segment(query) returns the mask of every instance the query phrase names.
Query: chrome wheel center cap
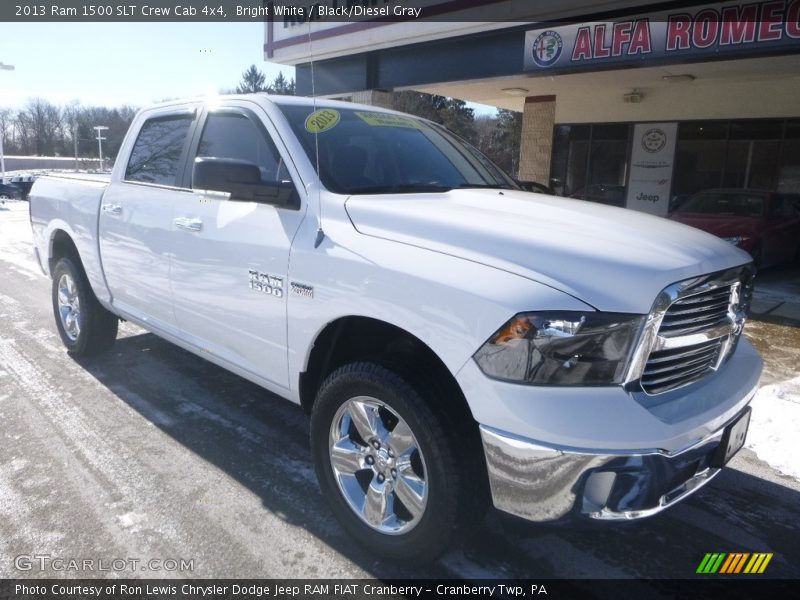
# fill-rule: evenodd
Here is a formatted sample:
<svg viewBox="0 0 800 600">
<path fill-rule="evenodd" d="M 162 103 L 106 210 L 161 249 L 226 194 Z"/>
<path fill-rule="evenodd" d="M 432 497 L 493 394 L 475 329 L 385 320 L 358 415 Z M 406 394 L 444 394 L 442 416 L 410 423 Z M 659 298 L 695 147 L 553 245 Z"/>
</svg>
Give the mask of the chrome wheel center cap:
<svg viewBox="0 0 800 600">
<path fill-rule="evenodd" d="M 383 472 L 389 467 L 392 460 L 385 449 L 381 448 L 376 454 L 376 464 L 379 471 Z"/>
</svg>

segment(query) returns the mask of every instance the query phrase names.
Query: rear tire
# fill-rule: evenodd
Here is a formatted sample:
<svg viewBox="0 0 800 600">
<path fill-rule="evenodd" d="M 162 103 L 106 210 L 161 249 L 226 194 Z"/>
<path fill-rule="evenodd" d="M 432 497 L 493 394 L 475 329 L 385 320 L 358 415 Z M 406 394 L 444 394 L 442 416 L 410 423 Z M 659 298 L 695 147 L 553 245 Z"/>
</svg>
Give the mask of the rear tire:
<svg viewBox="0 0 800 600">
<path fill-rule="evenodd" d="M 359 362 L 343 366 L 332 373 L 321 386 L 311 414 L 311 445 L 318 480 L 334 514 L 343 526 L 364 548 L 381 556 L 421 563 L 433 561 L 447 548 L 463 514 L 464 496 L 467 492 L 463 460 L 458 460 L 453 435 L 431 409 L 430 404 L 408 381 L 393 371 L 374 363 Z"/>
<path fill-rule="evenodd" d="M 107 310 L 98 302 L 83 270 L 72 258 L 64 257 L 59 259 L 53 271 L 52 288 L 52 298 L 55 320 L 61 338 L 69 353 L 75 355 L 92 355 L 101 353 L 109 349 L 116 339 L 119 321 L 118 317 Z"/>
</svg>

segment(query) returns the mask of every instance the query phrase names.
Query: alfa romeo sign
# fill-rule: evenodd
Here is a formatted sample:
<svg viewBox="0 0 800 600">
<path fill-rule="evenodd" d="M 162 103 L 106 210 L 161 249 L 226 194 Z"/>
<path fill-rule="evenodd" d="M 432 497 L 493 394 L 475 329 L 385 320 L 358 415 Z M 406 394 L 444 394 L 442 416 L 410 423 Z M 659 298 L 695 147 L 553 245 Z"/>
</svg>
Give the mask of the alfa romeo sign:
<svg viewBox="0 0 800 600">
<path fill-rule="evenodd" d="M 693 59 L 778 52 L 800 52 L 800 0 L 775 0 L 762 2 L 734 2 L 662 12 L 615 22 L 581 23 L 526 31 L 524 70 L 550 73 L 584 70 L 627 65 L 643 61 L 678 62 Z"/>
</svg>

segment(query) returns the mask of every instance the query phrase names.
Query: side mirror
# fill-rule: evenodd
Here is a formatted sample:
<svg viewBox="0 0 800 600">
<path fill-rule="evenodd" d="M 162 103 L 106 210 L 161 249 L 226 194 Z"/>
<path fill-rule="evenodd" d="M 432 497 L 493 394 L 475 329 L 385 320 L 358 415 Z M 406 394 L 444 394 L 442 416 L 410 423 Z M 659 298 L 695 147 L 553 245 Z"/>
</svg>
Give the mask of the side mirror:
<svg viewBox="0 0 800 600">
<path fill-rule="evenodd" d="M 263 202 L 283 206 L 290 204 L 296 196 L 294 186 L 291 181 L 273 182 L 262 182 L 259 166 L 249 162 L 234 159 L 205 157 L 197 157 L 194 162 L 192 176 L 192 188 L 197 189 L 230 193 L 230 200 Z"/>
</svg>

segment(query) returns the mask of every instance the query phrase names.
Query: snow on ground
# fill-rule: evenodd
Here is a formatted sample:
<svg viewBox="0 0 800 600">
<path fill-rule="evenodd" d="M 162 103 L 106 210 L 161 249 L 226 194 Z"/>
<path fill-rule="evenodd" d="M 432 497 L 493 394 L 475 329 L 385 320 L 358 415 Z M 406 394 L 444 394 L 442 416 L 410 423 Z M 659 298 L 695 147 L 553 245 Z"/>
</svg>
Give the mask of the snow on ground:
<svg viewBox="0 0 800 600">
<path fill-rule="evenodd" d="M 753 412 L 746 446 L 751 449 L 763 460 L 779 471 L 800 480 L 800 445 L 796 442 L 800 432 L 800 376 L 795 365 L 789 372 L 782 370 L 780 380 L 790 374 L 794 378 L 761 387 L 752 404 Z M 10 264 L 11 268 L 30 279 L 43 276 L 33 254 L 33 242 L 28 213 L 28 203 L 21 201 L 6 201 L 5 205 L 0 205 L 0 261 Z M 752 323 L 747 326 L 760 337 L 766 337 L 770 339 L 769 356 L 762 348 L 762 353 L 769 364 L 770 358 L 776 360 L 776 352 L 781 350 L 788 351 L 796 345 L 796 336 L 776 336 L 774 329 L 780 326 L 765 323 L 758 325 L 771 331 L 754 331 Z M 790 328 L 792 335 L 797 330 Z"/>
<path fill-rule="evenodd" d="M 11 265 L 11 268 L 30 279 L 43 276 L 33 253 L 33 239 L 28 210 L 28 203 L 24 201 L 6 200 L 4 204 L 0 204 L 0 260 Z"/>
<path fill-rule="evenodd" d="M 764 386 L 757 393 L 752 403 L 753 409 L 746 446 L 751 449 L 763 460 L 779 471 L 800 480 L 800 446 L 797 439 L 800 434 L 800 376 L 781 383 Z"/>
</svg>

